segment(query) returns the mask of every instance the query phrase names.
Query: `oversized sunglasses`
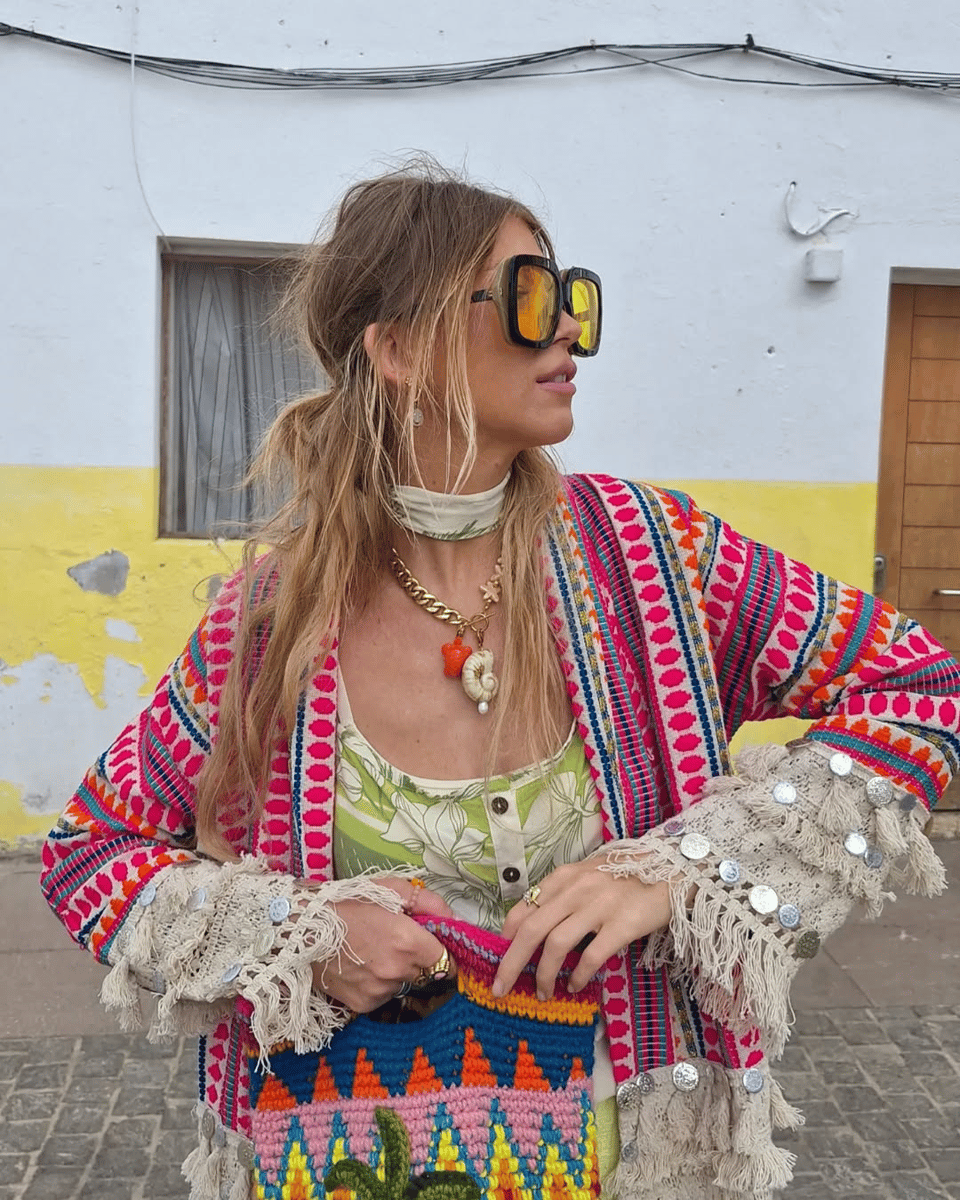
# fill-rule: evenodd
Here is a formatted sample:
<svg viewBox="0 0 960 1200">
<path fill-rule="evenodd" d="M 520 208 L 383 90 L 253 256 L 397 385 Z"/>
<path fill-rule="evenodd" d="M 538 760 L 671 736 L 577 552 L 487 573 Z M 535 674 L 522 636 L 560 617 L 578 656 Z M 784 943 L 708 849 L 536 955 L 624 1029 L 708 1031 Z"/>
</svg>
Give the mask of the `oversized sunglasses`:
<svg viewBox="0 0 960 1200">
<path fill-rule="evenodd" d="M 600 279 L 596 274 L 584 268 L 574 267 L 561 272 L 553 260 L 534 255 L 520 254 L 506 259 L 498 268 L 491 287 L 471 294 L 471 302 L 492 301 L 496 306 L 504 336 L 509 342 L 542 350 L 554 341 L 562 310 L 568 313 L 581 324 L 581 336 L 570 348 L 572 354 L 584 357 L 594 356 L 599 349 L 602 314 L 602 299 Z"/>
</svg>

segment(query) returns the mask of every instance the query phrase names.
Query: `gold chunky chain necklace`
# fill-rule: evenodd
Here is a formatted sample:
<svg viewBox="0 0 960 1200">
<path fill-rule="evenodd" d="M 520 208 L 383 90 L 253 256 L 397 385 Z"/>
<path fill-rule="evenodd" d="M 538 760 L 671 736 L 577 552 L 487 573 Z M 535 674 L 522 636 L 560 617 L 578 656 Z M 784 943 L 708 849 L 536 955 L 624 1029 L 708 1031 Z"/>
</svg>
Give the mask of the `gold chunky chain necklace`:
<svg viewBox="0 0 960 1200">
<path fill-rule="evenodd" d="M 457 629 L 453 642 L 442 645 L 441 650 L 444 662 L 444 675 L 449 678 L 460 678 L 464 693 L 476 703 L 481 716 L 489 711 L 489 704 L 498 691 L 499 682 L 493 671 L 493 652 L 483 646 L 484 635 L 489 624 L 491 607 L 501 598 L 502 559 L 498 558 L 492 576 L 480 589 L 484 602 L 482 609 L 471 617 L 466 617 L 458 610 L 446 605 L 420 583 L 399 556 L 396 549 L 391 549 L 390 568 L 402 589 L 421 607 L 439 620 L 452 625 Z M 476 636 L 478 647 L 474 652 L 461 641 L 468 629 Z"/>
</svg>

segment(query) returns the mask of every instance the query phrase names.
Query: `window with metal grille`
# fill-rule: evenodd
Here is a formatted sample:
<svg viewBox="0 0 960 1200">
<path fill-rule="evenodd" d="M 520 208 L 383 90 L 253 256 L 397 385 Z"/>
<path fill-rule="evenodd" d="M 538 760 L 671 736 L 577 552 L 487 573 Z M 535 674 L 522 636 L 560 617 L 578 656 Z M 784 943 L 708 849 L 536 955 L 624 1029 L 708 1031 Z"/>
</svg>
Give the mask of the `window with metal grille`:
<svg viewBox="0 0 960 1200">
<path fill-rule="evenodd" d="M 190 252 L 179 247 L 162 257 L 164 366 L 162 392 L 160 533 L 167 536 L 226 537 L 241 535 L 249 521 L 259 516 L 257 496 L 242 481 L 265 431 L 284 402 L 321 386 L 318 370 L 278 333 L 273 317 L 291 264 L 270 247 L 230 247 L 235 253 Z"/>
</svg>

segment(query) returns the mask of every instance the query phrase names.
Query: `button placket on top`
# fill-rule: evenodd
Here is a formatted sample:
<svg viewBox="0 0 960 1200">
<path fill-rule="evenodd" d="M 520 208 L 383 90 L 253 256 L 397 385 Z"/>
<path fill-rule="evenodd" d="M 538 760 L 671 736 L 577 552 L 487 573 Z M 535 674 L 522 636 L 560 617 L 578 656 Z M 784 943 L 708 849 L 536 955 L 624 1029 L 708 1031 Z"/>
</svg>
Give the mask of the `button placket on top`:
<svg viewBox="0 0 960 1200">
<path fill-rule="evenodd" d="M 521 825 L 516 789 L 502 786 L 492 787 L 484 803 L 489 822 L 491 840 L 496 864 L 498 881 L 504 901 L 520 899 L 529 886 L 523 831 Z"/>
</svg>

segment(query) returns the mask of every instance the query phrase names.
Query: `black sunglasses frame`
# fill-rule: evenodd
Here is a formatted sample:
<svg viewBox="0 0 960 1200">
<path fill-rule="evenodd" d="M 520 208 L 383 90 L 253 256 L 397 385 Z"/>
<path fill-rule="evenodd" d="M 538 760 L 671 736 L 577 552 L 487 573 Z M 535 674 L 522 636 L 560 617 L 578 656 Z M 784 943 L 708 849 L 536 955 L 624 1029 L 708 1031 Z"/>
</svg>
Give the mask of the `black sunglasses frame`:
<svg viewBox="0 0 960 1200">
<path fill-rule="evenodd" d="M 561 272 L 553 260 L 536 255 L 520 254 L 506 259 L 498 268 L 491 288 L 476 291 L 470 296 L 471 303 L 491 301 L 495 304 L 505 339 L 515 344 L 540 350 L 552 344 L 556 334 L 561 312 L 565 311 L 576 319 L 573 309 L 572 286 L 578 280 L 587 280 L 597 288 L 597 301 L 596 338 L 592 348 L 586 348 L 578 341 L 569 347 L 572 354 L 581 357 L 592 357 L 598 352 L 602 325 L 602 286 L 597 274 L 585 268 L 573 267 Z M 554 278 L 560 300 L 548 335 L 541 339 L 531 339 L 521 334 L 518 323 L 518 281 L 520 269 L 527 266 L 537 267 L 546 271 Z"/>
</svg>

